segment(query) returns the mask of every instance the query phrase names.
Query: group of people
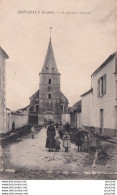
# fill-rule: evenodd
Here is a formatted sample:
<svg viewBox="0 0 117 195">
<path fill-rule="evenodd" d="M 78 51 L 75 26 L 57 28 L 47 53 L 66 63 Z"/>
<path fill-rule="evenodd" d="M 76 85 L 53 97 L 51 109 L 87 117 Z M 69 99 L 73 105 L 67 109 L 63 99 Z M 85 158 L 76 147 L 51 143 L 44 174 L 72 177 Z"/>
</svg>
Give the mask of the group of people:
<svg viewBox="0 0 117 195">
<path fill-rule="evenodd" d="M 80 127 L 76 134 L 76 144 L 78 147 L 78 151 L 87 152 L 88 152 L 92 149 L 95 148 L 99 148 L 101 144 L 101 141 L 98 136 L 95 132 L 94 128 L 92 127 L 91 126 L 90 131 L 86 132 L 82 131 L 82 130 Z"/>
<path fill-rule="evenodd" d="M 56 123 L 55 125 L 53 121 L 50 121 L 49 124 L 45 121 L 44 125 L 47 130 L 46 147 L 46 148 L 50 149 L 47 151 L 51 152 L 54 150 L 58 153 L 61 148 L 61 141 L 59 140 L 62 140 L 62 145 L 65 150 L 65 152 L 68 152 L 68 150 L 71 146 L 71 128 L 68 122 L 67 122 L 65 126 L 59 125 Z M 83 131 L 80 127 L 75 133 L 75 142 L 78 148 L 78 152 L 88 152 L 92 149 L 90 148 L 95 148 L 95 147 L 99 148 L 101 144 L 101 142 L 98 135 L 95 132 L 95 130 L 93 126 L 92 128 L 91 126 L 90 131 Z M 33 125 L 31 129 L 32 135 L 32 139 L 34 139 L 34 133 L 35 129 Z"/>
<path fill-rule="evenodd" d="M 64 128 L 64 129 L 63 131 L 63 127 L 61 124 L 60 127 L 57 123 L 54 127 L 54 124 L 51 120 L 50 124 L 47 129 L 47 135 L 46 144 L 46 148 L 48 148 L 50 153 L 51 152 L 52 152 L 54 148 L 57 152 L 58 152 L 61 148 L 60 144 L 61 146 L 60 137 L 62 140 L 62 145 L 65 149 L 65 152 L 68 152 L 68 147 L 69 149 L 71 145 L 70 144 L 70 137 L 69 133 L 70 129 L 70 125 L 67 123 Z M 56 129 L 58 134 L 56 137 Z"/>
</svg>

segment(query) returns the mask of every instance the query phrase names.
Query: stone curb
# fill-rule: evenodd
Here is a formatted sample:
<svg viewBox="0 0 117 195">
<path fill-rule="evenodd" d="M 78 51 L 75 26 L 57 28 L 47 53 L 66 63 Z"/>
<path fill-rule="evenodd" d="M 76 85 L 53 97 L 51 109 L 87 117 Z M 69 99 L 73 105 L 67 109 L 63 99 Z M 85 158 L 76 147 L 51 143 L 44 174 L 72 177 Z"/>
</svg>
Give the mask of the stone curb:
<svg viewBox="0 0 117 195">
<path fill-rule="evenodd" d="M 0 172 L 6 172 L 11 173 L 15 173 L 17 171 L 14 169 L 1 169 Z"/>
<path fill-rule="evenodd" d="M 95 174 L 100 175 L 102 174 L 107 175 L 116 175 L 117 173 L 117 172 L 112 172 L 114 173 L 110 172 L 112 173 L 102 172 L 96 171 L 98 172 L 94 171 L 89 171 L 91 172 L 82 172 L 86 175 L 97 175 Z"/>
<path fill-rule="evenodd" d="M 94 171 L 84 172 L 83 173 L 79 172 L 75 172 L 63 171 L 64 172 L 60 171 L 54 171 L 56 172 L 52 171 L 45 171 L 46 173 L 51 174 L 55 173 L 55 174 L 70 175 L 83 175 L 81 174 L 90 175 L 102 175 L 100 174 L 109 175 L 116 175 L 117 173 L 117 172 L 113 172 L 109 173 L 105 172 Z M 11 173 L 16 173 L 16 170 L 14 169 L 0 169 L 0 172 L 6 173 L 4 172 Z"/>
</svg>

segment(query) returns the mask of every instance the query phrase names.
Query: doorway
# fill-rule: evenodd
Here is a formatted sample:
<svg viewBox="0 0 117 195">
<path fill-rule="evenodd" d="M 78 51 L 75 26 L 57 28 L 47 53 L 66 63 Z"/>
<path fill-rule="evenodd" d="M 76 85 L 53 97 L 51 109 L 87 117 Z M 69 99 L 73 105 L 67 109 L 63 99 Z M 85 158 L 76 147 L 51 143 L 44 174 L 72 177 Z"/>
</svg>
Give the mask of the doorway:
<svg viewBox="0 0 117 195">
<path fill-rule="evenodd" d="M 115 128 L 117 131 L 117 106 L 115 106 Z"/>
<path fill-rule="evenodd" d="M 48 121 L 54 121 L 54 117 L 53 113 L 46 113 L 45 115 L 45 119 Z"/>
<path fill-rule="evenodd" d="M 100 133 L 101 135 L 103 131 L 104 119 L 104 110 L 102 109 L 100 109 Z"/>
</svg>

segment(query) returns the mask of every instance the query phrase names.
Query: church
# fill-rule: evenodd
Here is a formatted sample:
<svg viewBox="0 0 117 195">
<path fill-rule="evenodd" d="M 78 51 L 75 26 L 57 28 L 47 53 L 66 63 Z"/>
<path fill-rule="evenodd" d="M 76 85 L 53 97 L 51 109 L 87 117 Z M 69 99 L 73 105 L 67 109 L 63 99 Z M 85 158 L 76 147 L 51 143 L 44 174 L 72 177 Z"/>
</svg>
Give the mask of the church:
<svg viewBox="0 0 117 195">
<path fill-rule="evenodd" d="M 55 59 L 53 49 L 52 47 L 51 36 L 50 39 L 46 55 L 42 70 L 39 75 L 40 79 L 39 88 L 30 98 L 29 120 L 29 124 L 33 124 L 41 126 L 44 124 L 44 120 L 46 119 L 48 121 L 52 120 L 55 123 L 61 124 L 62 122 L 62 114 L 67 114 L 68 112 L 68 104 L 69 104 L 68 100 L 62 92 L 61 93 L 60 78 L 61 74 L 59 73 Z"/>
</svg>

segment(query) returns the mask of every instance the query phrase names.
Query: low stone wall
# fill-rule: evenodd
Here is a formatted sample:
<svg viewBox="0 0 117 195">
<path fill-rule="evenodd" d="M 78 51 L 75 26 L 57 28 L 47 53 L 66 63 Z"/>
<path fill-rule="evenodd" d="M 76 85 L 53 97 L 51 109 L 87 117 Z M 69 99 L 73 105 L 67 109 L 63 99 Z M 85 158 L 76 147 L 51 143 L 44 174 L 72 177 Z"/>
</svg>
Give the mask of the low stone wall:
<svg viewBox="0 0 117 195">
<path fill-rule="evenodd" d="M 10 132 L 12 129 L 12 127 L 13 121 L 15 125 L 15 129 L 23 127 L 27 125 L 28 123 L 28 115 L 27 115 L 20 113 L 15 112 L 11 112 L 6 114 L 6 120 L 7 118 L 6 122 L 7 132 Z"/>
<path fill-rule="evenodd" d="M 66 125 L 67 121 L 70 125 L 70 114 L 62 114 L 61 118 L 61 122 L 63 126 Z"/>
<path fill-rule="evenodd" d="M 86 131 L 90 131 L 90 127 L 88 126 L 82 126 L 82 130 Z"/>
<path fill-rule="evenodd" d="M 24 126 L 26 127 L 19 128 L 13 132 L 8 133 L 2 137 L 1 141 L 0 139 L 0 144 L 3 146 L 8 144 L 18 139 L 22 136 L 27 134 L 30 133 L 31 129 L 31 127 L 29 126 Z"/>
<path fill-rule="evenodd" d="M 106 136 L 113 137 L 117 137 L 117 129 L 110 129 L 104 128 L 103 131 L 103 135 Z"/>
<path fill-rule="evenodd" d="M 111 137 L 117 137 L 117 129 L 113 129 L 103 128 L 102 133 L 101 135 Z M 86 131 L 89 131 L 90 129 L 90 127 L 88 126 L 82 126 L 82 129 Z M 95 132 L 98 134 L 100 134 L 100 128 L 96 127 L 95 128 Z"/>
</svg>

